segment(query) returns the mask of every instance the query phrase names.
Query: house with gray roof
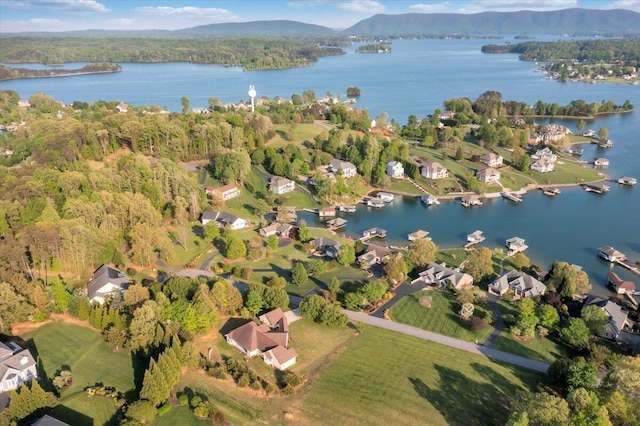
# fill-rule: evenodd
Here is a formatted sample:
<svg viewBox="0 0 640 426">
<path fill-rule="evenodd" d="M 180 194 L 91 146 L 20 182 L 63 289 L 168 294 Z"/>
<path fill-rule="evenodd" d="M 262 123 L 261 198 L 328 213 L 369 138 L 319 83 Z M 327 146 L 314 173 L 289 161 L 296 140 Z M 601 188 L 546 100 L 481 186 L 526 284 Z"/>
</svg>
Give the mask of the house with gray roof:
<svg viewBox="0 0 640 426">
<path fill-rule="evenodd" d="M 462 272 L 458 269 L 451 268 L 445 265 L 447 264 L 430 263 L 425 270 L 419 273 L 419 277 L 411 282 L 412 285 L 421 283 L 426 286 L 430 286 L 437 285 L 441 287 L 446 288 L 450 282 L 455 289 L 459 289 L 473 285 L 473 278 L 471 275 Z"/>
<path fill-rule="evenodd" d="M 594 305 L 603 310 L 609 319 L 601 333 L 602 336 L 614 340 L 618 337 L 623 329 L 630 326 L 627 312 L 623 310 L 621 306 L 610 300 L 606 300 L 598 297 L 592 296 L 587 299 L 584 306 Z"/>
<path fill-rule="evenodd" d="M 546 291 L 546 286 L 541 282 L 535 278 L 521 271 L 509 271 L 488 286 L 490 292 L 501 296 L 510 290 L 516 298 L 531 298 L 544 295 Z"/>
<path fill-rule="evenodd" d="M 218 223 L 222 227 L 228 227 L 233 230 L 242 229 L 248 226 L 248 221 L 233 214 L 226 212 L 206 211 L 202 213 L 201 220 L 202 224 L 205 225 L 209 223 L 214 221 Z"/>
<path fill-rule="evenodd" d="M 284 313 L 279 307 L 259 317 L 260 324 L 251 321 L 233 330 L 225 335 L 226 341 L 250 357 L 261 356 L 264 362 L 277 368 L 280 370 L 284 370 L 295 363 L 297 359 L 297 352 L 288 346 L 288 321 Z"/>
<path fill-rule="evenodd" d="M 318 252 L 323 254 L 331 258 L 336 258 L 338 255 L 341 247 L 340 243 L 332 239 L 322 236 L 311 241 L 310 243 Z"/>
<path fill-rule="evenodd" d="M 357 257 L 358 264 L 371 266 L 377 263 L 382 263 L 388 260 L 391 253 L 391 249 L 387 247 L 373 244 L 369 244 L 363 253 Z"/>
<path fill-rule="evenodd" d="M 357 174 L 357 170 L 356 166 L 349 162 L 340 160 L 335 158 L 331 160 L 330 165 L 331 172 L 335 175 L 341 174 L 344 178 L 351 178 Z"/>
<path fill-rule="evenodd" d="M 104 304 L 107 297 L 121 294 L 128 286 L 130 280 L 123 272 L 116 268 L 106 264 L 104 264 L 96 270 L 87 285 L 87 295 L 90 303 L 99 303 L 100 305 Z"/>
<path fill-rule="evenodd" d="M 28 349 L 24 349 L 15 343 L 11 342 L 4 343 L 0 342 L 0 393 L 16 389 L 23 384 L 38 378 L 36 363 L 34 358 Z"/>
</svg>

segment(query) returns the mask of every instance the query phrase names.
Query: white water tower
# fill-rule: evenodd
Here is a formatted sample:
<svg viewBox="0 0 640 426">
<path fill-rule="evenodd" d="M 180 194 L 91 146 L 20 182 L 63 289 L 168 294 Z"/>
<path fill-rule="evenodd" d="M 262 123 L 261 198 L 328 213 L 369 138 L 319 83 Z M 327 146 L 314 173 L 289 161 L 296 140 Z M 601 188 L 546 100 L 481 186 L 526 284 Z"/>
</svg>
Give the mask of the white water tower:
<svg viewBox="0 0 640 426">
<path fill-rule="evenodd" d="M 254 86 L 250 84 L 248 94 L 250 96 L 251 100 L 251 107 L 252 113 L 255 112 L 255 107 L 254 100 L 257 94 Z"/>
</svg>

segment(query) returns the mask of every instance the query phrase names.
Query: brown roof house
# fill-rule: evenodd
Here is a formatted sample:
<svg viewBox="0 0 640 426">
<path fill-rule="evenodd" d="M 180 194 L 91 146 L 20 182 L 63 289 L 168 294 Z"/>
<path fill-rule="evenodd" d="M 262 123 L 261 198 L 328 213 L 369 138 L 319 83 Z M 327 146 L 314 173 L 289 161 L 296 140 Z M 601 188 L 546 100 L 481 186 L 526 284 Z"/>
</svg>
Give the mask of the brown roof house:
<svg viewBox="0 0 640 426">
<path fill-rule="evenodd" d="M 264 362 L 280 370 L 284 370 L 294 364 L 297 359 L 297 353 L 293 349 L 288 347 L 288 321 L 281 308 L 277 308 L 259 317 L 261 322 L 259 325 L 253 321 L 245 324 L 233 330 L 225 335 L 227 342 L 234 346 L 249 357 L 261 356 Z"/>
<path fill-rule="evenodd" d="M 419 273 L 419 277 L 411 282 L 411 284 L 417 284 L 421 283 L 425 285 L 437 285 L 443 288 L 447 287 L 449 283 L 456 289 L 472 286 L 473 284 L 473 278 L 471 275 L 462 272 L 458 269 L 448 267 L 444 264 L 430 263 L 425 270 Z"/>
<path fill-rule="evenodd" d="M 0 342 L 0 393 L 16 389 L 24 383 L 29 382 L 33 379 L 37 379 L 37 369 L 35 360 L 28 349 L 24 349 L 12 342 L 4 343 Z"/>
<path fill-rule="evenodd" d="M 615 272 L 612 271 L 608 273 L 608 285 L 614 289 L 618 294 L 631 294 L 635 293 L 636 288 L 634 283 L 631 281 L 626 281 L 620 278 Z"/>
</svg>

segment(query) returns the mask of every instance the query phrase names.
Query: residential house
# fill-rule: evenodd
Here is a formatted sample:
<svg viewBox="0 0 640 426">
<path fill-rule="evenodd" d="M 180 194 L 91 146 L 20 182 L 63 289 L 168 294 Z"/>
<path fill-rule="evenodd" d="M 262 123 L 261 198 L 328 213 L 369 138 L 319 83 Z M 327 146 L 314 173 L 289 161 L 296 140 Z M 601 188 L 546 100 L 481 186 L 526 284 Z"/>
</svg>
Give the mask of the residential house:
<svg viewBox="0 0 640 426">
<path fill-rule="evenodd" d="M 322 254 L 331 258 L 336 258 L 338 255 L 340 250 L 341 244 L 338 242 L 329 238 L 321 236 L 311 241 L 310 243 L 316 250 L 320 254 Z"/>
<path fill-rule="evenodd" d="M 554 170 L 557 157 L 548 147 L 542 149 L 531 155 L 531 160 L 533 160 L 531 165 L 531 169 L 539 172 L 544 173 L 550 172 Z"/>
<path fill-rule="evenodd" d="M 292 192 L 295 188 L 295 182 L 286 178 L 282 177 L 275 176 L 270 179 L 270 190 L 276 194 L 280 195 L 285 193 Z"/>
<path fill-rule="evenodd" d="M 450 283 L 455 289 L 459 289 L 473 285 L 473 278 L 471 275 L 462 272 L 458 269 L 451 268 L 444 264 L 430 263 L 425 270 L 419 273 L 419 277 L 412 281 L 411 284 L 421 283 L 426 286 L 430 286 L 437 285 L 443 288 L 447 288 Z"/>
<path fill-rule="evenodd" d="M 128 111 L 128 105 L 125 103 L 124 102 L 120 102 L 115 108 L 120 113 L 127 113 Z"/>
<path fill-rule="evenodd" d="M 599 251 L 599 256 L 612 263 L 619 262 L 623 262 L 627 260 L 627 257 L 622 253 L 616 250 L 610 246 L 605 246 L 598 249 Z"/>
<path fill-rule="evenodd" d="M 330 163 L 330 168 L 332 173 L 336 175 L 341 174 L 345 178 L 351 178 L 357 174 L 357 170 L 356 166 L 351 163 L 347 161 L 343 161 L 338 159 L 332 159 Z"/>
<path fill-rule="evenodd" d="M 516 254 L 516 253 L 525 251 L 529 247 L 525 243 L 524 239 L 517 237 L 513 237 L 506 240 L 505 244 L 508 250 L 507 256 L 511 256 Z"/>
<path fill-rule="evenodd" d="M 564 126 L 555 123 L 551 123 L 540 128 L 539 132 L 543 141 L 546 143 L 551 143 L 559 141 L 564 139 L 567 134 L 572 134 L 571 130 Z"/>
<path fill-rule="evenodd" d="M 206 189 L 207 196 L 208 195 L 219 198 L 225 201 L 229 200 L 236 197 L 240 195 L 240 190 L 237 185 L 233 184 L 229 184 L 218 188 L 208 187 Z"/>
<path fill-rule="evenodd" d="M 389 161 L 386 165 L 386 174 L 393 178 L 403 178 L 404 176 L 404 169 L 403 164 L 397 161 Z"/>
<path fill-rule="evenodd" d="M 388 259 L 391 253 L 391 249 L 387 247 L 371 244 L 370 243 L 363 253 L 357 257 L 357 262 L 362 265 L 366 265 L 371 266 L 377 263 L 382 263 Z"/>
<path fill-rule="evenodd" d="M 94 273 L 87 285 L 87 295 L 90 303 L 96 303 L 103 304 L 108 296 L 120 295 L 127 287 L 130 280 L 125 274 L 125 273 L 114 267 L 104 264 L 103 263 Z"/>
<path fill-rule="evenodd" d="M 11 342 L 0 342 L 0 393 L 16 389 L 24 383 L 30 382 L 33 379 L 37 379 L 38 377 L 36 362 L 34 358 L 28 349 L 24 349 L 15 343 Z"/>
<path fill-rule="evenodd" d="M 489 167 L 498 167 L 503 165 L 504 160 L 502 156 L 498 154 L 491 152 L 487 153 L 487 154 L 480 156 L 479 161 L 485 164 Z"/>
<path fill-rule="evenodd" d="M 217 222 L 219 226 L 223 227 L 227 227 L 233 230 L 242 229 L 248 226 L 248 221 L 233 214 L 226 212 L 208 211 L 202 212 L 201 221 L 204 226 L 213 221 Z"/>
<path fill-rule="evenodd" d="M 33 423 L 32 422 L 31 426 L 71 426 L 67 423 L 63 422 L 48 415 L 45 415 Z"/>
<path fill-rule="evenodd" d="M 631 281 L 626 281 L 622 279 L 614 272 L 610 271 L 608 274 L 608 280 L 607 284 L 615 291 L 619 294 L 631 294 L 635 293 L 636 288 L 635 284 Z"/>
<path fill-rule="evenodd" d="M 448 177 L 448 170 L 438 162 L 426 161 L 422 168 L 421 175 L 428 179 L 442 179 Z"/>
<path fill-rule="evenodd" d="M 259 234 L 264 237 L 268 237 L 272 235 L 275 235 L 279 237 L 285 238 L 289 237 L 292 230 L 294 226 L 288 223 L 281 224 L 283 223 L 274 222 L 269 225 L 259 229 Z"/>
<path fill-rule="evenodd" d="M 523 272 L 517 271 L 510 271 L 503 275 L 491 284 L 489 286 L 489 291 L 500 296 L 504 295 L 509 290 L 518 298 L 531 298 L 544 295 L 546 291 L 546 286 L 537 279 Z"/>
<path fill-rule="evenodd" d="M 252 321 L 241 326 L 233 330 L 225 335 L 227 342 L 234 346 L 247 356 L 251 357 L 260 356 L 264 362 L 280 370 L 284 370 L 294 364 L 297 359 L 297 354 L 294 349 L 288 347 L 288 321 L 281 308 L 277 308 L 259 317 L 260 324 Z"/>
<path fill-rule="evenodd" d="M 418 230 L 409 234 L 408 235 L 408 241 L 412 241 L 425 238 L 430 240 L 429 233 L 430 232 L 422 230 Z"/>
<path fill-rule="evenodd" d="M 480 182 L 485 183 L 497 183 L 501 176 L 500 172 L 493 168 L 489 167 L 480 169 L 475 173 Z"/>
<path fill-rule="evenodd" d="M 443 120 L 450 120 L 456 117 L 456 112 L 448 110 L 443 112 L 440 115 L 440 119 Z"/>
<path fill-rule="evenodd" d="M 18 107 L 22 109 L 30 108 L 31 106 L 29 100 L 25 99 L 20 99 L 18 102 Z"/>
<path fill-rule="evenodd" d="M 600 334 L 604 337 L 615 340 L 620 334 L 623 329 L 630 326 L 628 319 L 628 314 L 617 304 L 612 301 L 593 296 L 587 299 L 584 306 L 588 306 L 593 305 L 597 306 L 603 310 L 609 319 L 608 322 Z"/>
</svg>

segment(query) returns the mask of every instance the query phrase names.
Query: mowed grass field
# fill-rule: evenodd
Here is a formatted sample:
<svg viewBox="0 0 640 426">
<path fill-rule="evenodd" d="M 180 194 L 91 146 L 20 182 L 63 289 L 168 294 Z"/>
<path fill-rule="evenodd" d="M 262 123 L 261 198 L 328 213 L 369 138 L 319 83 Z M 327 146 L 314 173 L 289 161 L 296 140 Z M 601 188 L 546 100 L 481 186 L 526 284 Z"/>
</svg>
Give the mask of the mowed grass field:
<svg viewBox="0 0 640 426">
<path fill-rule="evenodd" d="M 134 360 L 127 351 L 115 353 L 103 340 L 97 331 L 80 326 L 55 322 L 45 325 L 22 336 L 29 343 L 29 347 L 41 363 L 46 375 L 42 384 L 47 389 L 47 380 L 51 380 L 62 367 L 69 368 L 73 375 L 73 384 L 63 392 L 60 401 L 61 405 L 54 416 L 72 425 L 100 425 L 109 424 L 116 411 L 112 400 L 100 397 L 87 398 L 84 388 L 100 382 L 107 386 L 111 386 L 125 394 L 135 393 L 134 376 Z"/>
<path fill-rule="evenodd" d="M 238 388 L 228 380 L 222 381 L 211 378 L 200 372 L 189 372 L 180 379 L 179 388 L 207 396 L 229 421 L 235 424 L 364 425 L 447 425 L 451 424 L 480 425 L 504 424 L 508 416 L 506 400 L 518 390 L 528 391 L 533 389 L 542 376 L 538 373 L 495 362 L 482 356 L 467 353 L 434 343 L 370 326 L 338 328 L 325 328 L 304 319 L 291 324 L 291 344 L 299 354 L 298 363 L 290 369 L 303 376 L 305 381 L 294 395 L 266 397 L 246 388 Z M 226 354 L 228 345 L 220 345 L 219 350 Z"/>
<path fill-rule="evenodd" d="M 471 330 L 467 324 L 463 324 L 459 318 L 457 313 L 461 307 L 453 294 L 437 291 L 428 290 L 415 293 L 404 297 L 390 309 L 389 313 L 392 319 L 398 322 L 467 341 L 473 341 L 484 342 L 494 328 L 489 325 L 482 330 L 475 332 Z M 432 296 L 432 308 L 425 308 L 419 304 L 419 299 L 423 296 Z M 488 309 L 475 304 L 474 316 L 483 317 Z"/>
</svg>

